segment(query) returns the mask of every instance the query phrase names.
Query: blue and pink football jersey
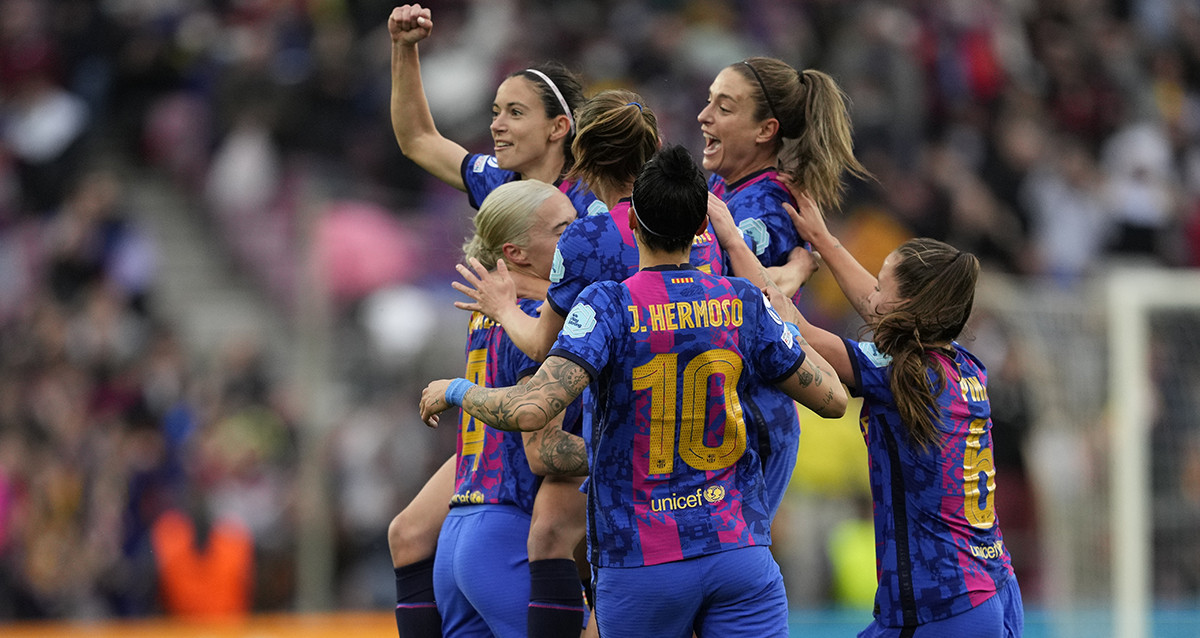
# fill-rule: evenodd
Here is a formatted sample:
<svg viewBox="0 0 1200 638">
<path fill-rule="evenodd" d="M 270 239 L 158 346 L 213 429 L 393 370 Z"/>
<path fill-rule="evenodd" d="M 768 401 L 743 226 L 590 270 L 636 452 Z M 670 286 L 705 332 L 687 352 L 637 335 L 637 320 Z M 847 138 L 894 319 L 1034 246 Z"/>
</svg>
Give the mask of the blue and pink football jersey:
<svg viewBox="0 0 1200 638">
<path fill-rule="evenodd" d="M 660 564 L 743 547 L 770 544 L 770 520 L 759 458 L 748 442 L 742 399 L 751 385 L 777 382 L 798 369 L 805 355 L 756 287 L 746 280 L 708 275 L 688 265 L 645 268 L 622 283 L 609 281 L 592 284 L 579 295 L 550 354 L 567 358 L 588 370 L 596 387 L 595 423 L 590 436 L 589 537 L 593 565 L 600 567 L 631 567 Z"/>
<path fill-rule="evenodd" d="M 485 504 L 511 504 L 530 514 L 541 479 L 531 471 L 527 462 L 521 432 L 508 432 L 492 428 L 462 410 L 456 447 L 455 491 L 450 503 L 451 507 Z M 466 378 L 477 384 L 489 387 L 504 387 L 514 385 L 522 378 L 536 372 L 539 365 L 518 349 L 500 326 L 479 312 L 471 314 L 467 344 L 467 363 Z M 519 305 L 528 314 L 536 315 L 539 302 L 521 298 Z"/>
<path fill-rule="evenodd" d="M 460 170 L 471 207 L 477 210 L 487 195 L 504 183 L 522 179 L 518 173 L 499 168 L 495 156 L 482 154 L 468 154 L 464 159 Z M 606 208 L 584 184 L 560 179 L 554 185 L 570 199 L 579 217 L 594 213 L 603 212 Z"/>
<path fill-rule="evenodd" d="M 797 246 L 808 245 L 800 237 L 783 206 L 784 202 L 796 207 L 796 202 L 782 182 L 776 169 L 770 168 L 753 173 L 733 184 L 727 184 L 718 174 L 709 178 L 709 190 L 725 202 L 750 247 L 764 266 L 780 266 L 787 262 L 790 251 Z"/>
<path fill-rule="evenodd" d="M 1010 556 L 1004 544 L 994 505 L 995 477 L 986 370 L 982 363 L 955 342 L 952 355 L 934 354 L 946 377 L 946 388 L 937 396 L 938 428 L 944 440 L 944 447 L 925 450 L 914 444 L 897 411 L 889 384 L 891 360 L 871 343 L 845 340 L 856 378 L 853 392 L 865 399 L 860 422 L 868 449 L 874 507 L 878 585 L 875 616 L 881 624 L 894 627 L 921 624 L 962 613 L 987 600 L 1013 576 Z"/>
<path fill-rule="evenodd" d="M 547 294 L 547 302 L 556 313 L 565 317 L 580 293 L 589 284 L 600 281 L 622 281 L 638 271 L 639 259 L 637 246 L 628 222 L 630 199 L 622 198 L 612 209 L 589 215 L 569 225 L 557 243 L 550 278 L 551 284 Z M 711 274 L 724 274 L 723 255 L 711 226 L 708 231 L 694 240 L 691 252 L 691 264 Z"/>
</svg>

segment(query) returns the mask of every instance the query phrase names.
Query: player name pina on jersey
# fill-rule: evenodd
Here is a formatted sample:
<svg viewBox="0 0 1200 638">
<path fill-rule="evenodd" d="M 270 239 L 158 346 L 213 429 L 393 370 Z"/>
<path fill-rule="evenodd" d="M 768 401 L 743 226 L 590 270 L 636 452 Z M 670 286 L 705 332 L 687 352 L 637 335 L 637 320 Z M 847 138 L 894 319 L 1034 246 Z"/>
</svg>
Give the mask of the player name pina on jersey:
<svg viewBox="0 0 1200 638">
<path fill-rule="evenodd" d="M 737 298 L 726 298 L 684 302 L 672 302 L 641 307 L 634 305 L 626 306 L 631 318 L 630 332 L 660 331 L 729 326 L 736 327 L 741 326 L 743 321 L 742 301 Z"/>
</svg>

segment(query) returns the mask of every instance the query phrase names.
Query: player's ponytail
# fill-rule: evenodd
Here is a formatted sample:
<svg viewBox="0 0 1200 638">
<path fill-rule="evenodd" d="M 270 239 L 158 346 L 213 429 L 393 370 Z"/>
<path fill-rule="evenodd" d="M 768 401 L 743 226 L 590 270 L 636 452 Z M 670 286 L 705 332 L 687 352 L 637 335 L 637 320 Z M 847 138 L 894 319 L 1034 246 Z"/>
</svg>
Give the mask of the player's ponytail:
<svg viewBox="0 0 1200 638">
<path fill-rule="evenodd" d="M 660 143 L 656 116 L 639 95 L 627 90 L 606 90 L 592 97 L 579 109 L 577 121 L 578 129 L 573 147 L 576 163 L 566 177 L 587 183 L 593 190 L 624 190 L 631 185 L 642 167 L 658 150 Z"/>
<path fill-rule="evenodd" d="M 537 180 L 518 180 L 503 184 L 495 189 L 485 198 L 473 219 L 475 231 L 462 247 L 465 258 L 477 258 L 488 271 L 495 268 L 497 261 L 503 257 L 504 245 L 509 243 L 525 247 L 529 232 L 536 220 L 535 212 L 544 201 L 558 192 L 556 187 Z"/>
<path fill-rule="evenodd" d="M 758 90 L 752 91 L 756 101 L 755 116 L 759 121 L 774 117 L 779 123 L 779 131 L 775 139 L 779 170 L 788 176 L 817 203 L 820 210 L 834 210 L 839 207 L 844 187 L 841 178 L 843 171 L 865 179 L 869 174 L 853 154 L 852 128 L 844 94 L 831 76 L 818 70 L 810 69 L 799 72 L 781 60 L 764 57 L 753 57 L 731 66 Z"/>
<path fill-rule="evenodd" d="M 892 358 L 890 386 L 899 413 L 914 443 L 922 449 L 941 446 L 942 440 L 936 421 L 936 397 L 944 388 L 947 381 L 946 372 L 935 353 L 950 344 L 962 331 L 971 312 L 980 266 L 976 257 L 934 239 L 918 238 L 901 245 L 896 252 L 899 258 L 895 271 L 900 303 L 872 323 L 876 348 Z"/>
<path fill-rule="evenodd" d="M 706 221 L 708 195 L 707 183 L 703 173 L 688 151 L 683 146 L 669 145 L 659 150 L 641 169 L 632 189 L 632 205 L 639 228 L 639 241 L 651 249 L 665 251 L 679 251 L 691 246 L 697 231 Z"/>
<path fill-rule="evenodd" d="M 792 177 L 793 181 L 815 201 L 821 210 L 834 210 L 839 207 L 845 186 L 841 178 L 844 171 L 862 179 L 869 177 L 869 173 L 855 157 L 853 151 L 852 127 L 845 95 L 831 76 L 818 70 L 806 69 L 799 74 L 798 100 L 801 126 L 793 131 L 785 131 L 786 142 L 780 152 L 780 171 Z"/>
</svg>

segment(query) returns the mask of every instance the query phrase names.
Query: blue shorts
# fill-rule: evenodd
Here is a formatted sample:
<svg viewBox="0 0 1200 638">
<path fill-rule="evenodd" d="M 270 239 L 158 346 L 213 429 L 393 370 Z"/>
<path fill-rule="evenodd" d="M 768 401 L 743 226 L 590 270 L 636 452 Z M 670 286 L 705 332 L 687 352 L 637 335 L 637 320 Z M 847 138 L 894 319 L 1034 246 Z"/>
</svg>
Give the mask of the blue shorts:
<svg viewBox="0 0 1200 638">
<path fill-rule="evenodd" d="M 475 637 L 526 638 L 530 588 L 527 543 L 531 516 L 517 507 L 506 505 L 470 505 L 451 508 L 440 532 L 434 563 L 434 588 L 444 636 Z"/>
<path fill-rule="evenodd" d="M 649 566 L 626 568 L 600 568 L 596 570 L 596 616 L 600 636 L 652 636 L 664 638 L 689 638 L 693 635 L 755 638 L 788 636 L 788 610 L 782 575 L 767 546 L 741 548 L 681 561 Z"/>
<path fill-rule="evenodd" d="M 858 638 L 954 638 L 965 636 L 976 638 L 1020 638 L 1023 634 L 1023 604 L 1019 586 L 1014 575 L 1007 584 L 988 600 L 963 613 L 907 629 L 894 627 L 883 627 L 875 620 L 864 630 L 858 634 Z"/>
</svg>

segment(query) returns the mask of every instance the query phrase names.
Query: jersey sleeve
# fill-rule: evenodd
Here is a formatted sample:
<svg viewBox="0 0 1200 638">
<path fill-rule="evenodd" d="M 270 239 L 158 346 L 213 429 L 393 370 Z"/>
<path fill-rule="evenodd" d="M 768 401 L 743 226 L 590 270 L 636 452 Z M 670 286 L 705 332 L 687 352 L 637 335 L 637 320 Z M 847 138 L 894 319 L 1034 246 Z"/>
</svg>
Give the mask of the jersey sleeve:
<svg viewBox="0 0 1200 638">
<path fill-rule="evenodd" d="M 779 382 L 797 370 L 804 361 L 806 354 L 790 332 L 785 329 L 783 321 L 770 305 L 764 294 L 747 282 L 745 284 L 751 289 L 742 295 L 746 309 L 745 317 L 754 321 L 752 328 L 756 344 L 749 349 L 750 354 L 754 357 L 755 369 L 764 382 L 773 384 Z"/>
<path fill-rule="evenodd" d="M 791 250 L 802 243 L 797 231 L 783 207 L 784 203 L 789 201 L 787 194 L 779 188 L 763 188 L 752 190 L 739 194 L 735 215 L 738 225 L 746 240 L 764 266 L 777 266 L 785 263 Z"/>
<path fill-rule="evenodd" d="M 563 328 L 548 355 L 566 358 L 581 365 L 595 380 L 610 361 L 625 311 L 621 306 L 617 293 L 620 283 L 608 281 L 590 285 L 581 292 L 566 318 Z"/>
<path fill-rule="evenodd" d="M 468 154 L 463 160 L 460 170 L 471 207 L 477 210 L 484 199 L 497 187 L 514 179 L 516 174 L 498 167 L 497 159 L 493 155 L 477 154 Z"/>
<path fill-rule="evenodd" d="M 536 372 L 541 365 L 529 357 L 517 347 L 507 333 L 503 333 L 497 348 L 497 356 L 502 368 L 499 372 L 497 383 L 498 387 L 514 385 L 523 378 Z M 530 300 L 522 299 L 519 304 L 522 310 L 528 315 L 537 317 L 537 310 L 541 303 Z"/>
<path fill-rule="evenodd" d="M 601 258 L 598 249 L 605 234 L 603 226 L 607 218 L 606 214 L 585 217 L 569 225 L 560 237 L 554 254 L 550 277 L 550 285 L 547 294 L 547 302 L 556 313 L 565 317 L 584 288 L 593 282 L 601 279 L 599 269 Z"/>
<path fill-rule="evenodd" d="M 891 401 L 890 374 L 891 357 L 878 350 L 873 342 L 859 342 L 849 339 L 844 340 L 854 373 L 855 384 L 851 391 L 854 395 L 877 401 L 886 402 Z"/>
</svg>

